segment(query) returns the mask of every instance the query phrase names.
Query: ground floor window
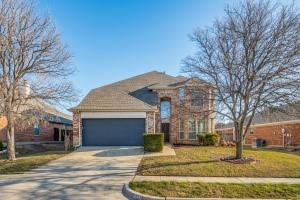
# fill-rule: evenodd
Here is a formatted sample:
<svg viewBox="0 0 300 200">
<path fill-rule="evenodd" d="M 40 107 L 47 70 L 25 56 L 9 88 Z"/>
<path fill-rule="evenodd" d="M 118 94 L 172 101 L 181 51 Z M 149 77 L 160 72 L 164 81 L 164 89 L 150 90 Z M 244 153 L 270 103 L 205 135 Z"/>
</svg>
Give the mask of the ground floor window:
<svg viewBox="0 0 300 200">
<path fill-rule="evenodd" d="M 180 119 L 179 122 L 179 139 L 182 140 L 184 139 L 184 120 Z"/>
<path fill-rule="evenodd" d="M 197 134 L 196 129 L 197 129 L 196 126 L 196 121 L 194 119 L 190 119 L 189 122 L 189 139 L 191 140 L 195 140 L 197 139 L 196 132 Z"/>
<path fill-rule="evenodd" d="M 201 119 L 197 120 L 197 131 L 196 129 L 197 133 L 204 133 L 205 131 L 205 120 L 204 119 Z"/>
<path fill-rule="evenodd" d="M 190 119 L 189 122 L 189 139 L 192 140 L 196 140 L 197 138 L 197 134 L 205 133 L 205 120 L 203 119 Z"/>
<path fill-rule="evenodd" d="M 36 136 L 40 135 L 40 126 L 39 122 L 36 122 L 34 125 L 34 135 Z"/>
</svg>

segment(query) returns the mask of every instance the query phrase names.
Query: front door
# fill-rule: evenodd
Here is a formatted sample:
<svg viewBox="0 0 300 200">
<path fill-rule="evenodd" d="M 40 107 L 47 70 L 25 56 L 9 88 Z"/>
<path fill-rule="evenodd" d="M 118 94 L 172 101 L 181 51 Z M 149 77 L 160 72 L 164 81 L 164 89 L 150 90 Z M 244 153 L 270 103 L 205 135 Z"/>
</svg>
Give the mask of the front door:
<svg viewBox="0 0 300 200">
<path fill-rule="evenodd" d="M 59 129 L 58 128 L 54 128 L 54 136 L 53 140 L 56 141 L 60 141 L 59 134 Z"/>
<path fill-rule="evenodd" d="M 171 124 L 167 123 L 161 123 L 161 129 L 164 134 L 164 142 L 169 142 L 169 125 Z"/>
</svg>

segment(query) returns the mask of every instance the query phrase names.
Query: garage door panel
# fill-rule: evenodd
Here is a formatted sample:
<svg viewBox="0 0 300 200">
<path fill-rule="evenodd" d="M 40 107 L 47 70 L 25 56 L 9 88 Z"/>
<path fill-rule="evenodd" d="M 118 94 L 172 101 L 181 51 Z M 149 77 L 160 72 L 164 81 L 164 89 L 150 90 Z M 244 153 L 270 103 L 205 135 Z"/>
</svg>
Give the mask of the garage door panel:
<svg viewBox="0 0 300 200">
<path fill-rule="evenodd" d="M 105 119 L 101 118 L 101 119 L 82 119 L 83 127 L 83 146 L 122 146 L 129 145 L 127 146 L 137 145 L 143 145 L 143 134 L 145 130 L 145 119 L 141 118 L 136 118 L 124 119 L 126 118 L 119 119 L 113 118 L 109 119 Z"/>
</svg>

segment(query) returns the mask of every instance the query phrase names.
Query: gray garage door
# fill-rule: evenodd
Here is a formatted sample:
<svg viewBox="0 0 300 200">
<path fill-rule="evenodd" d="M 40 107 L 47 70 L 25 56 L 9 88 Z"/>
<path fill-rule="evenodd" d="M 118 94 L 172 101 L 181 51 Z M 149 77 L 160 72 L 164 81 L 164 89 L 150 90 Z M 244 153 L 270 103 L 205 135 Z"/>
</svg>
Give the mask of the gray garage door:
<svg viewBox="0 0 300 200">
<path fill-rule="evenodd" d="M 82 138 L 83 146 L 134 146 L 143 145 L 143 134 L 145 130 L 145 119 L 141 118 L 118 119 L 112 118 L 114 119 L 104 119 L 82 119 L 83 127 L 83 134 Z"/>
</svg>

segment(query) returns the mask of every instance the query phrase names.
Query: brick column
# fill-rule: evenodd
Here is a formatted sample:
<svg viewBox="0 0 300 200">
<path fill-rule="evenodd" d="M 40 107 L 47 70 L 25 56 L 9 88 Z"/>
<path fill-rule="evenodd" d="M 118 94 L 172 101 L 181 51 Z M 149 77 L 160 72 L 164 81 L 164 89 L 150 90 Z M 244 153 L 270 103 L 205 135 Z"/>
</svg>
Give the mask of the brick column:
<svg viewBox="0 0 300 200">
<path fill-rule="evenodd" d="M 151 111 L 147 112 L 146 113 L 146 133 L 154 133 L 155 131 L 154 132 L 155 124 L 155 112 Z"/>
<path fill-rule="evenodd" d="M 73 132 L 72 141 L 73 139 L 72 143 L 74 147 L 80 145 L 81 145 L 81 116 L 80 112 L 73 112 Z"/>
</svg>

